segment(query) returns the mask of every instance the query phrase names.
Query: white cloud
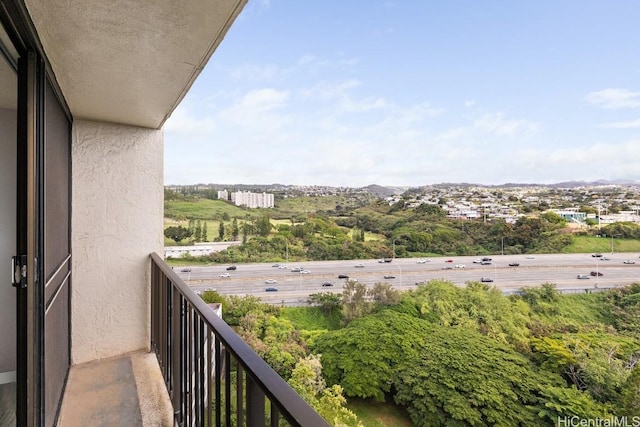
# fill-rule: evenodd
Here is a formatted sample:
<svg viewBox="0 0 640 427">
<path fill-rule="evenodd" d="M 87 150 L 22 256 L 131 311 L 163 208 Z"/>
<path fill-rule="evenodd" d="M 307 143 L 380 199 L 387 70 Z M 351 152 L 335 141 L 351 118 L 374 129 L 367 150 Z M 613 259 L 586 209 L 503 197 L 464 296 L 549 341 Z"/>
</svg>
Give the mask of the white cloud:
<svg viewBox="0 0 640 427">
<path fill-rule="evenodd" d="M 361 85 L 361 82 L 355 79 L 349 79 L 337 83 L 331 82 L 321 82 L 310 88 L 301 91 L 302 96 L 312 98 L 324 99 L 326 100 L 346 97 L 348 92 L 352 89 Z"/>
<path fill-rule="evenodd" d="M 187 107 L 181 104 L 172 114 L 165 124 L 164 130 L 189 133 L 197 132 L 197 133 L 214 131 L 217 127 L 214 119 L 210 117 L 197 118 L 191 114 Z"/>
<path fill-rule="evenodd" d="M 640 92 L 635 92 L 625 89 L 609 88 L 602 90 L 589 93 L 585 98 L 588 103 L 607 109 L 640 108 Z"/>
<path fill-rule="evenodd" d="M 539 125 L 536 123 L 525 120 L 508 120 L 504 118 L 502 113 L 492 113 L 488 114 L 485 114 L 474 121 L 473 126 L 478 129 L 501 136 L 513 136 L 519 133 L 529 133 L 538 129 Z"/>
<path fill-rule="evenodd" d="M 238 67 L 230 71 L 229 75 L 231 79 L 238 81 L 247 82 L 245 81 L 261 82 L 275 80 L 285 78 L 290 72 L 272 64 L 249 65 L 247 64 Z"/>
<path fill-rule="evenodd" d="M 469 108 L 474 106 L 476 103 L 476 101 L 474 100 L 465 100 L 464 103 L 465 106 Z"/>
<path fill-rule="evenodd" d="M 635 119 L 637 120 L 628 121 L 614 122 L 602 124 L 600 127 L 608 128 L 623 129 L 640 128 L 640 119 Z"/>
<path fill-rule="evenodd" d="M 290 96 L 288 91 L 281 91 L 271 88 L 262 89 L 252 90 L 246 93 L 231 109 L 235 109 L 247 111 L 260 112 L 264 112 L 283 107 Z"/>
<path fill-rule="evenodd" d="M 297 64 L 297 65 L 302 66 L 324 64 L 325 62 L 320 60 L 317 56 L 311 55 L 303 55 L 298 59 Z"/>
</svg>

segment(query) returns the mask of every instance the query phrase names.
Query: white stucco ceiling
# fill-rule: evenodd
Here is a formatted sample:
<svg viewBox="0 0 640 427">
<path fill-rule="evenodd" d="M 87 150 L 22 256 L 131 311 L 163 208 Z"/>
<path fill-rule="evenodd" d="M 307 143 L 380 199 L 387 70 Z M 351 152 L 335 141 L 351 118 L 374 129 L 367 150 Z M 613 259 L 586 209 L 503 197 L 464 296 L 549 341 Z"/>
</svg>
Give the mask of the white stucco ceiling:
<svg viewBox="0 0 640 427">
<path fill-rule="evenodd" d="M 119 0 L 25 0 L 26 4 L 55 75 L 75 118 L 112 122 L 154 128 L 159 128 L 181 100 L 214 51 L 247 0 L 151 0 L 143 1 Z"/>
</svg>

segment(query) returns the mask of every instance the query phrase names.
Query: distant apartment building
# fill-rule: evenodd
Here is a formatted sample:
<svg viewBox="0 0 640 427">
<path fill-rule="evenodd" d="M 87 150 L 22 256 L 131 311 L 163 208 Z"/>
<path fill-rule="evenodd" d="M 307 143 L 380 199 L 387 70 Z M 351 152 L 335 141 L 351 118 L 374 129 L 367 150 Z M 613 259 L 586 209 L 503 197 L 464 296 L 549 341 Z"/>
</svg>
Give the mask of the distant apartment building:
<svg viewBox="0 0 640 427">
<path fill-rule="evenodd" d="M 270 193 L 234 192 L 231 195 L 231 201 L 237 206 L 245 206 L 251 208 L 271 208 L 275 206 L 274 201 L 274 195 Z"/>
<path fill-rule="evenodd" d="M 226 190 L 220 190 L 222 191 L 218 191 L 218 196 L 217 196 L 219 200 L 223 200 L 228 201 L 229 199 L 229 192 Z"/>
<path fill-rule="evenodd" d="M 547 210 L 554 213 L 566 220 L 566 221 L 578 223 L 584 223 L 587 217 L 586 212 L 581 212 L 576 208 L 568 208 L 564 209 L 553 209 Z"/>
</svg>

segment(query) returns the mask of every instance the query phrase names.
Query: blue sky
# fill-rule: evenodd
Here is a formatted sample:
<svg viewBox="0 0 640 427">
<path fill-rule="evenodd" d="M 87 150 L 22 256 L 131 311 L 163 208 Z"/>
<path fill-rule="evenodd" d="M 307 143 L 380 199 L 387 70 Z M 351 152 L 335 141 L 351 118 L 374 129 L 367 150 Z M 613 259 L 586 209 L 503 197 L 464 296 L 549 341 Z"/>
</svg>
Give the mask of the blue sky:
<svg viewBox="0 0 640 427">
<path fill-rule="evenodd" d="M 370 184 L 414 186 L 446 182 L 469 182 L 482 184 L 523 183 L 551 183 L 568 180 L 640 179 L 640 5 L 637 0 L 548 0 L 350 1 L 250 0 L 188 94 L 165 125 L 165 184 L 219 183 L 325 185 L 358 187 Z"/>
</svg>

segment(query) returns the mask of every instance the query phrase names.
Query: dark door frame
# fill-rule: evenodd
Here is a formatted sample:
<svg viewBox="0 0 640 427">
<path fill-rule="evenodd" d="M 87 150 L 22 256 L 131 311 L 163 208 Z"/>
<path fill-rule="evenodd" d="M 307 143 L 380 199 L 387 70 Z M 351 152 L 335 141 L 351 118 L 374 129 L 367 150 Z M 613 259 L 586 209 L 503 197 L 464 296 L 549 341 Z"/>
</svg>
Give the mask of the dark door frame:
<svg viewBox="0 0 640 427">
<path fill-rule="evenodd" d="M 13 60 L 12 65 L 17 68 L 18 78 L 17 163 L 17 207 L 16 258 L 26 273 L 23 285 L 17 284 L 17 356 L 16 415 L 17 426 L 30 426 L 39 427 L 45 425 L 45 374 L 44 370 L 45 330 L 45 304 L 44 285 L 46 281 L 44 265 L 45 209 L 45 89 L 49 83 L 69 123 L 73 122 L 71 114 L 47 59 L 23 0 L 0 0 L 0 24 L 5 30 L 19 54 L 17 64 Z"/>
</svg>

